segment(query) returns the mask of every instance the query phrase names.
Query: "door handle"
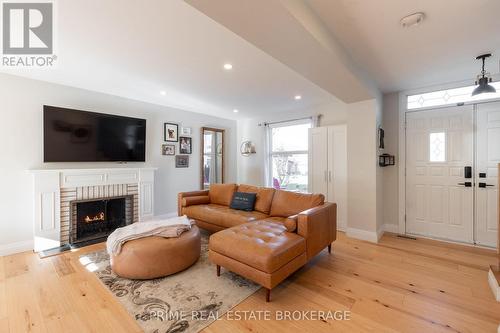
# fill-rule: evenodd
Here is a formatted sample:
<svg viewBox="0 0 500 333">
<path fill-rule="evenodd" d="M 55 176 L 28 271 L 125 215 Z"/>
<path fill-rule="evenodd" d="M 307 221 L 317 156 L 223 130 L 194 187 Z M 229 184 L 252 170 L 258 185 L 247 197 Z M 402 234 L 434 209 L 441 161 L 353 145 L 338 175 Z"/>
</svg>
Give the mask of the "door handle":
<svg viewBox="0 0 500 333">
<path fill-rule="evenodd" d="M 488 184 L 487 184 L 483 182 L 479 182 L 478 185 L 479 189 L 480 188 L 492 187 L 496 185 Z"/>
<path fill-rule="evenodd" d="M 472 182 L 465 182 L 463 183 L 458 183 L 458 185 L 461 185 L 467 187 L 472 187 Z"/>
</svg>

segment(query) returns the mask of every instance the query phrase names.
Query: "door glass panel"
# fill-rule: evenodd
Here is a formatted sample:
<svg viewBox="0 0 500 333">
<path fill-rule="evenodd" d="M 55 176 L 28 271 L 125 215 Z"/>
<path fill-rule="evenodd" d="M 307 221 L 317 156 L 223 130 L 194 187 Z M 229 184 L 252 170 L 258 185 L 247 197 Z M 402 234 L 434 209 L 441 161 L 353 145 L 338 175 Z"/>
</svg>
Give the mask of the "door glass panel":
<svg viewBox="0 0 500 333">
<path fill-rule="evenodd" d="M 446 137 L 445 132 L 438 132 L 436 133 L 429 133 L 429 142 L 430 162 L 446 162 Z"/>
</svg>

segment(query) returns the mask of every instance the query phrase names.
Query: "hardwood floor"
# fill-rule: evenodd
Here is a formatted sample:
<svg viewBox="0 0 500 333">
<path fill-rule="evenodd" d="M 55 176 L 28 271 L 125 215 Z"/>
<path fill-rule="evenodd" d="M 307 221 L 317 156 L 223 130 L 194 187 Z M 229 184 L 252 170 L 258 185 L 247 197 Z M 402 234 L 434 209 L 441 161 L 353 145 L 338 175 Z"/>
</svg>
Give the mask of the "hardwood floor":
<svg viewBox="0 0 500 333">
<path fill-rule="evenodd" d="M 207 327 L 206 332 L 368 332 L 496 332 L 500 322 L 500 303 L 496 302 L 488 286 L 487 271 L 489 265 L 496 263 L 496 255 L 493 251 L 421 239 L 409 240 L 386 234 L 377 245 L 349 238 L 339 232 L 339 238 L 334 244 L 331 256 L 326 250 L 273 291 L 271 303 L 265 303 L 265 290 L 261 289 L 236 307 L 232 311 L 263 310 L 277 311 L 290 310 L 351 310 L 351 320 L 338 321 L 330 320 L 271 321 L 257 320 L 235 321 L 224 318 Z M 29 252 L 0 258 L 0 332 L 141 332 L 135 321 L 93 274 L 77 261 L 81 254 L 103 248 L 102 243 L 50 258 L 41 259 L 35 254 Z"/>
</svg>

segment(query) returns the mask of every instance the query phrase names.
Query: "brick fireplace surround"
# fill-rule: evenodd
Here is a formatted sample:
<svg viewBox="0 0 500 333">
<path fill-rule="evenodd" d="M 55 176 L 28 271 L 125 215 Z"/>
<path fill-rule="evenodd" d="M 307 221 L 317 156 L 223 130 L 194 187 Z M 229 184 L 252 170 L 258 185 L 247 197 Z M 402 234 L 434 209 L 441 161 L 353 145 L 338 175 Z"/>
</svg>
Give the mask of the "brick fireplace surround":
<svg viewBox="0 0 500 333">
<path fill-rule="evenodd" d="M 31 170 L 34 180 L 34 250 L 37 252 L 68 244 L 70 240 L 71 220 L 70 214 L 75 211 L 70 208 L 77 201 L 92 199 L 106 199 L 116 197 L 130 196 L 132 199 L 127 208 L 133 213 L 133 222 L 142 221 L 152 218 L 154 214 L 153 204 L 154 200 L 154 168 L 110 168 L 106 169 L 69 169 L 47 170 Z"/>
</svg>

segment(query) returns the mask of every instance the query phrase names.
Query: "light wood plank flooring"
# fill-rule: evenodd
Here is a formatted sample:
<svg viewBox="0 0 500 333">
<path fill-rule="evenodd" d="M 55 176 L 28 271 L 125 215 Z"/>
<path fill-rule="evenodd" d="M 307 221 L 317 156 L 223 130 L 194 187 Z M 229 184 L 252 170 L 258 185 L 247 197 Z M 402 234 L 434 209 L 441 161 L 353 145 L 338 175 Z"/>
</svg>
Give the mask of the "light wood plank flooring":
<svg viewBox="0 0 500 333">
<path fill-rule="evenodd" d="M 487 267 L 497 262 L 493 251 L 426 240 L 409 240 L 386 234 L 378 245 L 352 239 L 339 232 L 339 239 L 334 243 L 332 255 L 324 251 L 272 292 L 272 303 L 264 303 L 265 293 L 262 289 L 232 310 L 324 310 L 351 310 L 351 321 L 320 320 L 314 321 L 260 321 L 256 320 L 238 321 L 224 319 L 217 321 L 207 328 L 206 332 L 449 332 L 496 332 L 500 322 L 500 304 L 494 300 L 487 283 Z M 77 260 L 81 254 L 103 248 L 103 243 L 49 258 L 42 259 L 30 252 L 0 258 L 0 332 L 141 332 L 134 320 L 99 281 L 93 273 L 87 271 Z"/>
</svg>

